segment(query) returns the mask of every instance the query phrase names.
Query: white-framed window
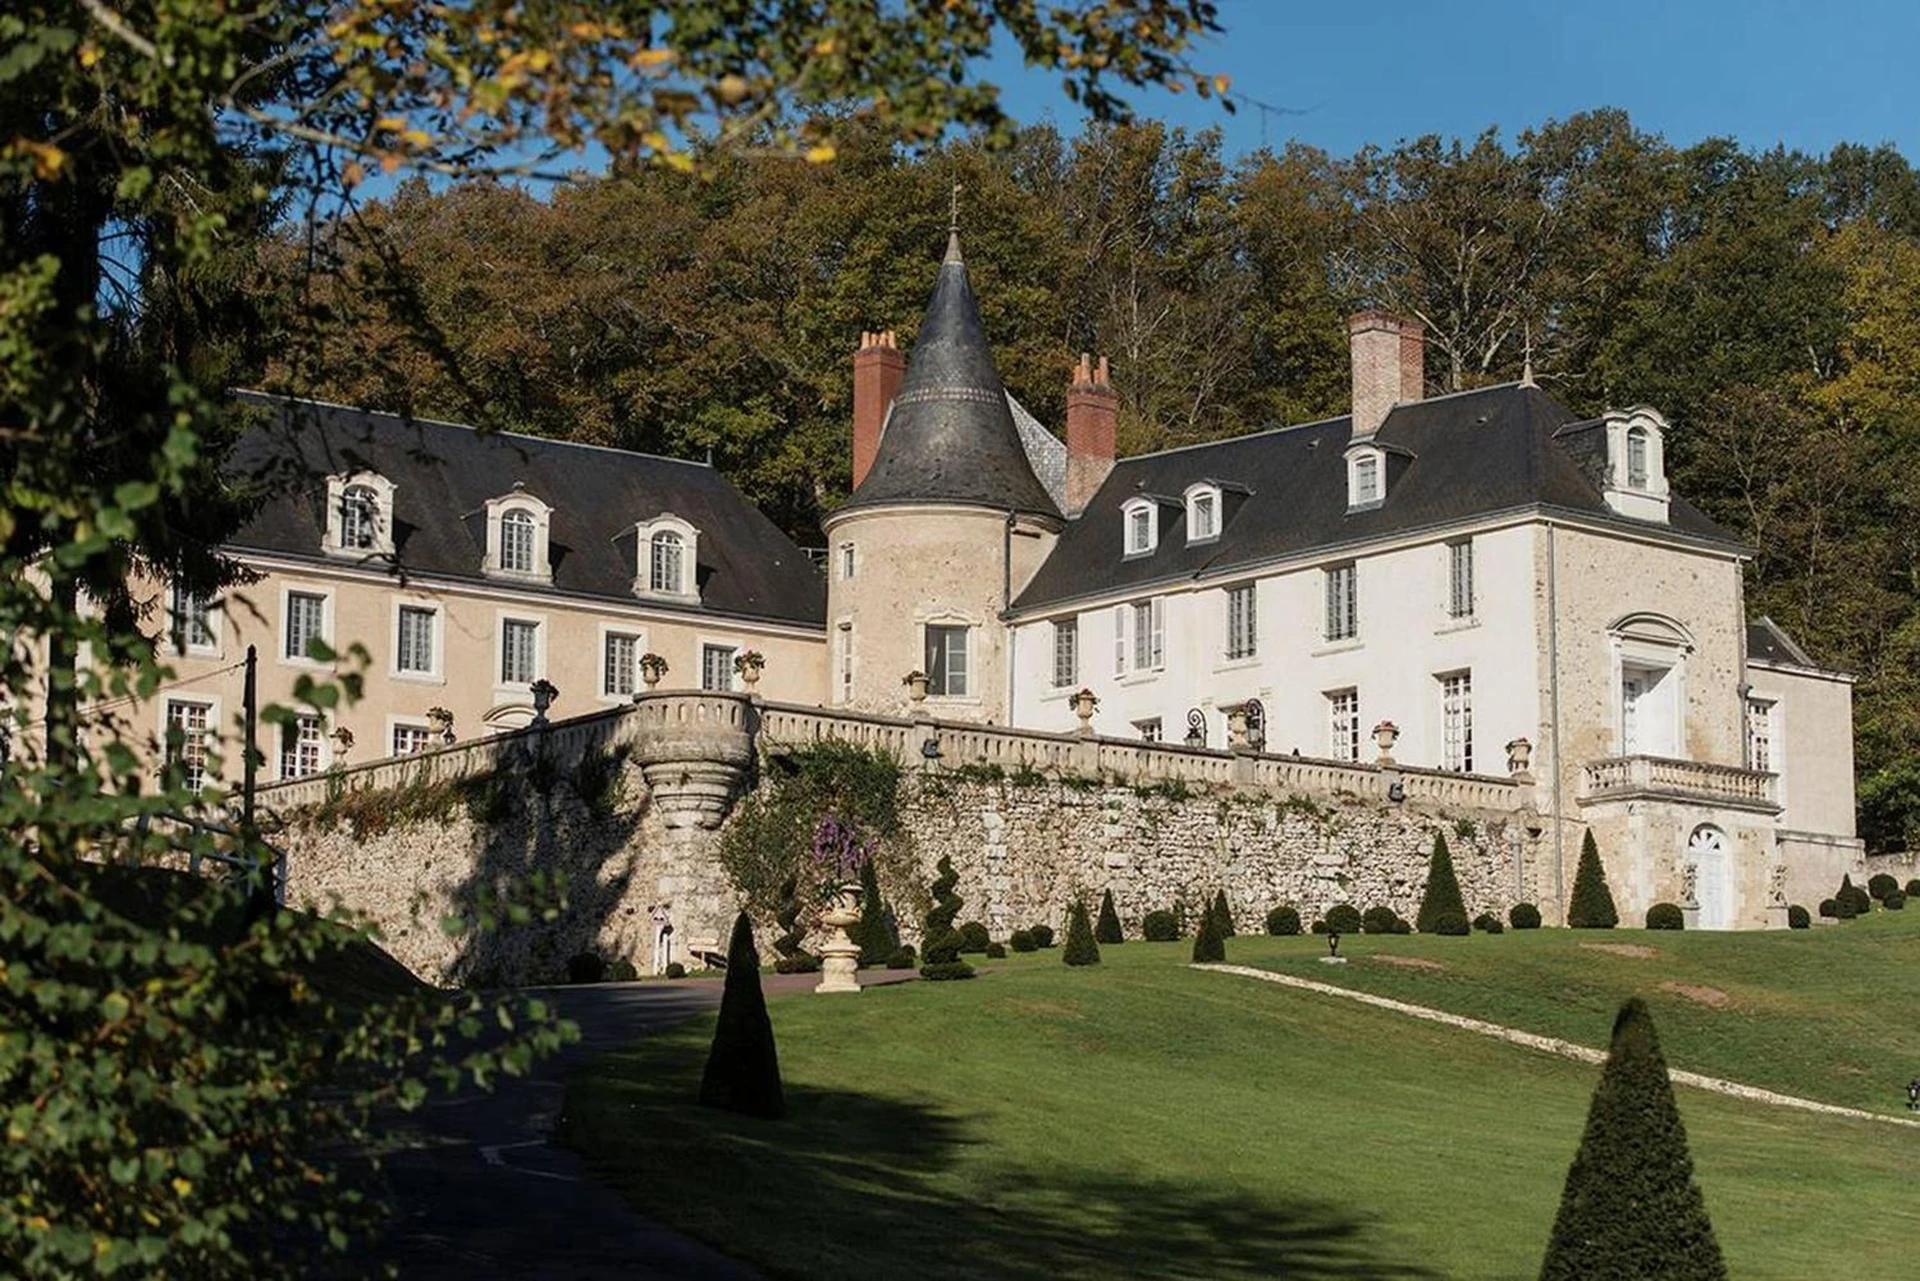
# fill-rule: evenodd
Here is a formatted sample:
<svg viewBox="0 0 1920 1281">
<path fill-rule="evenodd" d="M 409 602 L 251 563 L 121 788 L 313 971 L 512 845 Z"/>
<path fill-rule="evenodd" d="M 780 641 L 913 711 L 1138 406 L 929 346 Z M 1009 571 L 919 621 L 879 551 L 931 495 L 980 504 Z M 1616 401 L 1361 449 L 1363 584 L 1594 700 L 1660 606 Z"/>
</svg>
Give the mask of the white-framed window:
<svg viewBox="0 0 1920 1281">
<path fill-rule="evenodd" d="M 1330 640 L 1351 639 L 1357 635 L 1357 565 L 1351 563 L 1325 570 L 1325 639 Z"/>
<path fill-rule="evenodd" d="M 430 727 L 425 724 L 410 722 L 394 722 L 391 732 L 390 754 L 394 756 L 411 755 L 426 751 L 433 746 Z"/>
<path fill-rule="evenodd" d="M 218 637 L 214 630 L 211 603 L 208 598 L 194 593 L 182 583 L 176 582 L 171 587 L 170 612 L 170 637 L 177 654 L 213 652 L 218 649 Z"/>
<path fill-rule="evenodd" d="M 309 660 L 308 645 L 313 640 L 326 641 L 327 596 L 323 593 L 294 590 L 288 590 L 284 597 L 284 643 L 282 653 L 285 658 L 302 661 Z"/>
<path fill-rule="evenodd" d="M 610 698 L 630 698 L 638 688 L 639 659 L 643 651 L 641 637 L 633 632 L 603 631 L 602 696 Z"/>
<path fill-rule="evenodd" d="M 1226 622 L 1226 658 L 1232 661 L 1254 657 L 1257 652 L 1256 585 L 1248 583 L 1228 588 L 1226 594 L 1227 615 Z"/>
<path fill-rule="evenodd" d="M 1122 508 L 1125 538 L 1125 551 L 1127 555 L 1137 555 L 1152 552 L 1157 544 L 1158 507 L 1151 499 L 1137 498 L 1128 501 Z"/>
<path fill-rule="evenodd" d="M 839 545 L 839 575 L 842 580 L 851 580 L 855 575 L 855 548 L 853 543 L 847 542 Z"/>
<path fill-rule="evenodd" d="M 1441 675 L 1442 767 L 1449 770 L 1473 772 L 1472 684 L 1470 672 L 1457 672 Z"/>
<path fill-rule="evenodd" d="M 924 645 L 929 694 L 953 697 L 965 697 L 970 691 L 969 649 L 970 629 L 964 625 L 942 625 L 928 624 L 925 628 Z"/>
<path fill-rule="evenodd" d="M 1357 453 L 1350 464 L 1350 506 L 1359 506 L 1378 502 L 1381 498 L 1381 456 L 1376 450 Z"/>
<path fill-rule="evenodd" d="M 539 642 L 540 624 L 536 619 L 502 618 L 500 630 L 500 684 L 505 685 L 523 686 L 532 685 L 539 677 Z"/>
<path fill-rule="evenodd" d="M 392 529 L 395 486 L 384 477 L 371 472 L 335 475 L 328 478 L 328 516 L 322 549 L 331 554 L 356 557 L 393 553 Z"/>
<path fill-rule="evenodd" d="M 1360 713 L 1357 689 L 1350 688 L 1328 692 L 1329 726 L 1329 755 L 1335 760 L 1354 761 L 1360 760 Z"/>
<path fill-rule="evenodd" d="M 1187 537 L 1189 542 L 1203 541 L 1217 537 L 1220 531 L 1221 501 L 1219 489 L 1211 485 L 1195 485 L 1186 492 L 1187 524 Z"/>
<path fill-rule="evenodd" d="M 737 652 L 734 646 L 708 643 L 701 646 L 701 689 L 707 691 L 724 692 L 733 690 L 735 676 L 733 661 Z"/>
<path fill-rule="evenodd" d="M 1475 611 L 1474 562 L 1472 540 L 1466 539 L 1447 544 L 1448 570 L 1448 616 L 1453 619 L 1473 618 Z"/>
<path fill-rule="evenodd" d="M 1157 717 L 1134 721 L 1133 724 L 1142 741 L 1149 742 L 1157 742 L 1162 741 L 1162 719 Z"/>
<path fill-rule="evenodd" d="M 1644 490 L 1649 487 L 1650 474 L 1649 455 L 1649 433 L 1646 427 L 1635 425 L 1626 431 L 1627 484 L 1630 489 Z"/>
<path fill-rule="evenodd" d="M 1161 669 L 1164 665 L 1164 598 L 1155 597 L 1150 600 L 1136 603 L 1132 606 L 1132 639 L 1133 645 L 1132 668 L 1135 672 Z"/>
<path fill-rule="evenodd" d="M 437 670 L 437 632 L 438 610 L 428 606 L 401 604 L 396 608 L 395 670 L 396 674 L 433 675 Z"/>
<path fill-rule="evenodd" d="M 501 516 L 500 566 L 505 572 L 533 574 L 536 561 L 536 519 L 533 513 L 523 508 L 511 508 Z"/>
<path fill-rule="evenodd" d="M 168 733 L 166 752 L 168 762 L 181 767 L 184 785 L 190 790 L 197 792 L 206 788 L 209 778 L 210 733 L 213 721 L 213 705 L 207 701 L 171 698 L 166 701 L 165 726 Z"/>
<path fill-rule="evenodd" d="M 854 630 L 852 621 L 842 621 L 836 631 L 836 666 L 839 684 L 839 700 L 842 705 L 850 704 L 853 699 L 854 649 Z"/>
<path fill-rule="evenodd" d="M 317 713 L 298 714 L 291 723 L 282 727 L 280 778 L 289 780 L 303 778 L 319 773 L 325 766 L 325 731 L 323 719 Z"/>
<path fill-rule="evenodd" d="M 1078 641 L 1079 631 L 1077 618 L 1054 620 L 1053 629 L 1052 681 L 1054 687 L 1071 687 L 1079 682 L 1079 650 Z"/>
<path fill-rule="evenodd" d="M 516 482 L 508 494 L 487 501 L 487 553 L 483 570 L 487 573 L 516 578 L 549 581 L 551 577 L 550 540 L 553 508 L 526 489 L 523 483 Z"/>
<path fill-rule="evenodd" d="M 1774 723 L 1776 704 L 1774 700 L 1750 697 L 1746 701 L 1746 755 L 1748 768 L 1765 772 L 1777 772 L 1776 754 L 1774 749 L 1775 733 Z"/>
<path fill-rule="evenodd" d="M 684 542 L 677 531 L 664 530 L 653 534 L 650 540 L 650 590 L 659 593 L 675 593 L 679 591 L 683 576 Z"/>
</svg>

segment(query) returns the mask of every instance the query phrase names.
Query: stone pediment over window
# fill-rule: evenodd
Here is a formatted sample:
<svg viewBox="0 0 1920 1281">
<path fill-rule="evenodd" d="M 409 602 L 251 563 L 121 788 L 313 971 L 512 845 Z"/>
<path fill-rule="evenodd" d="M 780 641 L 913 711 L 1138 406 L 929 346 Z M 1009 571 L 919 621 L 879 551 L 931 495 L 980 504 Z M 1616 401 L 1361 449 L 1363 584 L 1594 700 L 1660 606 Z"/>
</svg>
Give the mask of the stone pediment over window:
<svg viewBox="0 0 1920 1281">
<path fill-rule="evenodd" d="M 511 491 L 486 503 L 487 542 L 483 569 L 488 576 L 549 584 L 552 580 L 550 533 L 553 508 L 517 481 Z"/>
<path fill-rule="evenodd" d="M 354 558 L 392 557 L 394 553 L 393 535 L 395 486 L 383 476 L 368 470 L 329 476 L 327 482 L 327 517 L 323 537 L 323 551 L 329 555 Z"/>
<path fill-rule="evenodd" d="M 670 513 L 662 513 L 649 520 L 640 522 L 635 527 L 636 562 L 633 589 L 637 596 L 697 602 L 699 598 L 698 557 L 699 531 L 689 522 Z"/>
</svg>

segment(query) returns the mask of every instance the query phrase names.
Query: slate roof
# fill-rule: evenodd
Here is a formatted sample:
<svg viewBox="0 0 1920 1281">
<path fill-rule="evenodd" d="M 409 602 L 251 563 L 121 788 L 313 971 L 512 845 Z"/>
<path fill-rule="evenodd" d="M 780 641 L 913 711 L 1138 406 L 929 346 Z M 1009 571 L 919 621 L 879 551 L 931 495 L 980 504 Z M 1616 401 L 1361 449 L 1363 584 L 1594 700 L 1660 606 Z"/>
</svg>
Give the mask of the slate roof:
<svg viewBox="0 0 1920 1281">
<path fill-rule="evenodd" d="M 1518 508 L 1550 507 L 1623 528 L 1665 530 L 1743 552 L 1736 539 L 1683 499 L 1671 499 L 1667 526 L 1621 516 L 1608 507 L 1599 487 L 1553 434 L 1576 418 L 1535 385 L 1507 384 L 1400 405 L 1391 412 L 1373 440 L 1406 452 L 1394 467 L 1384 503 L 1349 513 L 1344 452 L 1352 436 L 1349 416 L 1121 460 L 1080 517 L 1069 524 L 1050 556 L 1012 605 L 1015 613 L 1049 608 L 1060 603 L 1267 563 Z M 1251 493 L 1227 509 L 1219 539 L 1188 547 L 1183 506 L 1162 506 L 1157 551 L 1132 558 L 1124 555 L 1121 504 L 1132 496 L 1176 497 L 1195 481 L 1229 477 Z"/>
<path fill-rule="evenodd" d="M 885 504 L 957 502 L 1058 517 L 1059 508 L 1035 474 L 994 364 L 956 235 L 951 236 L 929 307 L 919 331 L 872 466 L 841 511 Z"/>
<path fill-rule="evenodd" d="M 1065 510 L 1065 490 L 1068 455 L 1065 443 L 1046 428 L 1016 399 L 1009 394 L 1008 400 L 1027 460 L 1033 472 L 1057 508 Z"/>
<path fill-rule="evenodd" d="M 1750 660 L 1802 667 L 1819 670 L 1819 665 L 1770 618 L 1764 616 L 1757 620 L 1750 620 L 1747 625 L 1747 655 Z"/>
<path fill-rule="evenodd" d="M 233 547 L 339 564 L 321 552 L 326 500 L 325 477 L 351 468 L 375 470 L 395 485 L 394 539 L 399 571 L 540 593 L 555 593 L 635 603 L 635 524 L 669 512 L 698 529 L 696 574 L 702 600 L 694 604 L 644 599 L 649 608 L 823 627 L 825 614 L 825 580 L 806 554 L 709 465 L 614 449 L 507 433 L 481 433 L 470 427 L 241 391 L 235 398 L 262 409 L 261 422 L 236 445 L 232 466 L 243 476 L 271 471 L 281 479 L 258 514 L 232 541 Z M 553 586 L 520 588 L 480 572 L 486 548 L 485 503 L 508 493 L 517 482 L 554 508 L 549 534 Z"/>
</svg>

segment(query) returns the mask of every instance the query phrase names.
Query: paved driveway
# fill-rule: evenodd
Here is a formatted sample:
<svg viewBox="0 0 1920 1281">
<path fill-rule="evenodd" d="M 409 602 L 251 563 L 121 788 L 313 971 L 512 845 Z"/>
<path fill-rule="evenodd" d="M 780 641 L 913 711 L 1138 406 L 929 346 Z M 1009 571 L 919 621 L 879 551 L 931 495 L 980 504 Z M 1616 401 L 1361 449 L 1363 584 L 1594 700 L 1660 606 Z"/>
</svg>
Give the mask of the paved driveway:
<svg viewBox="0 0 1920 1281">
<path fill-rule="evenodd" d="M 617 1192 L 593 1180 L 577 1153 L 548 1144 L 560 1116 L 565 1072 L 589 1057 L 624 1045 L 644 1034 L 719 1004 L 720 980 L 687 980 L 547 989 L 541 993 L 581 1027 L 581 1040 L 526 1079 L 504 1078 L 494 1091 L 430 1104 L 414 1117 L 418 1144 L 390 1157 L 386 1165 L 397 1212 L 383 1255 L 397 1263 L 404 1278 L 442 1279 L 517 1278 L 744 1281 L 760 1274 L 634 1211 Z M 769 976 L 764 982 L 769 995 L 794 994 L 812 986 L 814 976 Z M 868 982 L 907 978 L 876 972 Z"/>
</svg>

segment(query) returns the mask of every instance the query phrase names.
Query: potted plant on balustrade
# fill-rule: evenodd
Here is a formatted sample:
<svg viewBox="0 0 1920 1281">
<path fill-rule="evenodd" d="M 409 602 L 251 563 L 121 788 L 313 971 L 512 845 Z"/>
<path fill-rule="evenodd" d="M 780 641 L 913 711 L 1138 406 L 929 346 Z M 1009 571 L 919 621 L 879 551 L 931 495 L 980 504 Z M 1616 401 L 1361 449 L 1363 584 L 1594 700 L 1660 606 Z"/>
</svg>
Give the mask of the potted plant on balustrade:
<svg viewBox="0 0 1920 1281">
<path fill-rule="evenodd" d="M 765 666 L 765 657 L 760 651 L 748 649 L 736 655 L 733 661 L 734 670 L 750 691 L 755 687 Z"/>
<path fill-rule="evenodd" d="M 650 651 L 640 656 L 639 665 L 643 681 L 648 691 L 652 691 L 669 669 L 668 661 L 660 654 Z"/>
<path fill-rule="evenodd" d="M 1099 702 L 1097 695 L 1088 687 L 1084 687 L 1069 697 L 1069 703 L 1080 722 L 1082 730 L 1090 728 L 1090 723 Z"/>
<path fill-rule="evenodd" d="M 861 871 L 872 859 L 877 841 L 863 837 L 856 826 L 830 815 L 822 817 L 815 826 L 810 856 L 818 881 L 821 897 L 828 905 L 820 920 L 830 933 L 822 949 L 822 977 L 814 990 L 821 992 L 859 991 L 855 976 L 860 950 L 847 931 L 860 920 Z"/>
<path fill-rule="evenodd" d="M 917 704 L 923 702 L 928 695 L 929 677 L 922 671 L 916 669 L 910 671 L 903 676 L 902 683 L 909 691 L 910 700 Z"/>
</svg>

